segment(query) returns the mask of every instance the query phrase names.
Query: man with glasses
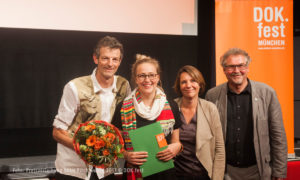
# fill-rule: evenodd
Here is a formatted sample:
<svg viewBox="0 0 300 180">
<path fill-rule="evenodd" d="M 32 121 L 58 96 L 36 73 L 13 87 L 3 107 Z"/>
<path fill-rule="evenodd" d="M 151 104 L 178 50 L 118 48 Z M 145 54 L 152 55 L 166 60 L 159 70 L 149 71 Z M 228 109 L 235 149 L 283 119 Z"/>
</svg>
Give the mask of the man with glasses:
<svg viewBox="0 0 300 180">
<path fill-rule="evenodd" d="M 123 45 L 114 37 L 107 36 L 99 40 L 93 52 L 93 58 L 94 62 L 97 66 L 91 75 L 77 78 L 72 80 L 66 84 L 57 114 L 54 120 L 53 127 L 53 137 L 58 142 L 57 147 L 57 155 L 55 163 L 57 172 L 55 178 L 56 180 L 79 179 L 113 179 L 112 171 L 108 169 L 105 170 L 97 168 L 95 173 L 95 169 L 87 176 L 87 167 L 83 160 L 81 160 L 74 150 L 72 136 L 77 129 L 79 124 L 91 120 L 103 120 L 110 123 L 115 110 L 116 105 L 124 100 L 124 99 L 130 92 L 130 87 L 127 80 L 120 76 L 116 76 L 115 74 L 122 60 L 123 54 Z"/>
<path fill-rule="evenodd" d="M 226 158 L 226 165 L 225 180 L 272 180 L 281 180 L 286 177 L 287 165 L 287 145 L 286 136 L 283 123 L 281 109 L 275 90 L 263 83 L 249 80 L 247 76 L 249 71 L 249 64 L 251 60 L 247 52 L 238 48 L 231 48 L 221 58 L 221 63 L 224 72 L 227 78 L 228 82 L 220 85 L 209 90 L 206 95 L 206 99 L 216 104 L 219 111 L 225 140 Z"/>
</svg>

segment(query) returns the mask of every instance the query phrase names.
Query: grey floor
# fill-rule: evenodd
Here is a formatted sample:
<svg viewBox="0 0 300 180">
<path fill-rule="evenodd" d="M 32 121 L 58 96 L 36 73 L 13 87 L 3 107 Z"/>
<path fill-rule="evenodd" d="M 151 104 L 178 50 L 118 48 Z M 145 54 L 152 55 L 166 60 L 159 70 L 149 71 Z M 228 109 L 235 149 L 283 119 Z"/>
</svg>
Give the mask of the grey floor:
<svg viewBox="0 0 300 180">
<path fill-rule="evenodd" d="M 53 176 L 55 172 L 55 167 L 54 163 L 56 155 L 50 155 L 48 156 L 35 156 L 29 157 L 7 158 L 1 158 L 0 161 L 0 179 L 7 180 L 19 180 L 23 179 L 30 180 L 37 179 L 42 180 L 43 178 L 46 179 Z"/>
</svg>

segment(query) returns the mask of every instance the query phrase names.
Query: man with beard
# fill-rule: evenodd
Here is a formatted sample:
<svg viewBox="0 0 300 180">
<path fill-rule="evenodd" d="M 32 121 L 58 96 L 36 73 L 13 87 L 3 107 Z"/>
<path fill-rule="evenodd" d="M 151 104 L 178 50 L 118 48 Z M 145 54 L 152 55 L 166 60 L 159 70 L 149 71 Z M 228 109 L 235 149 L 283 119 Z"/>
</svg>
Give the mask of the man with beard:
<svg viewBox="0 0 300 180">
<path fill-rule="evenodd" d="M 209 90 L 206 95 L 206 99 L 216 104 L 219 112 L 222 125 L 223 134 L 225 139 L 226 161 L 226 167 L 225 180 L 277 180 L 281 180 L 286 177 L 287 165 L 287 145 L 286 136 L 283 123 L 281 109 L 276 93 L 271 87 L 263 83 L 250 80 L 247 77 L 249 70 L 249 64 L 251 59 L 246 51 L 238 48 L 231 48 L 220 58 L 223 70 L 227 78 L 228 82 L 220 85 Z"/>
<path fill-rule="evenodd" d="M 58 142 L 57 147 L 57 155 L 55 163 L 57 172 L 55 176 L 55 180 L 98 179 L 113 179 L 112 171 L 109 169 L 104 170 L 102 169 L 94 169 L 87 174 L 87 167 L 83 160 L 81 160 L 74 150 L 72 137 L 77 129 L 79 124 L 91 120 L 103 120 L 110 123 L 115 110 L 116 105 L 124 100 L 124 99 L 130 92 L 130 87 L 127 80 L 120 76 L 116 76 L 115 74 L 122 60 L 123 54 L 123 45 L 114 37 L 107 36 L 99 40 L 93 52 L 93 58 L 94 62 L 97 66 L 91 75 L 76 78 L 67 83 L 64 88 L 63 94 L 58 111 L 53 124 L 53 137 Z"/>
</svg>

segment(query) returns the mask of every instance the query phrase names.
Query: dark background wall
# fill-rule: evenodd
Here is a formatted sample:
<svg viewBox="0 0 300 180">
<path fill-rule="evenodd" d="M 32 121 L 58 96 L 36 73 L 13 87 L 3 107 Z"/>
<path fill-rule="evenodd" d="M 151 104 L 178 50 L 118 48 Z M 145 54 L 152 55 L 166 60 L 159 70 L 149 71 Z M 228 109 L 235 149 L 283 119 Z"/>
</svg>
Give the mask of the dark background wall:
<svg viewBox="0 0 300 180">
<path fill-rule="evenodd" d="M 51 125 L 56 114 L 64 85 L 70 80 L 76 77 L 90 74 L 95 66 L 92 59 L 92 50 L 98 39 L 106 35 L 111 35 L 117 37 L 123 44 L 125 48 L 124 58 L 118 73 L 129 79 L 130 77 L 130 68 L 136 53 L 142 53 L 155 57 L 160 61 L 163 71 L 163 87 L 170 96 L 175 96 L 171 87 L 174 82 L 177 70 L 182 66 L 186 64 L 190 64 L 196 66 L 204 70 L 209 69 L 203 59 L 202 63 L 198 61 L 197 54 L 198 50 L 197 37 L 187 36 L 177 36 L 137 34 L 104 33 L 60 31 L 40 30 L 10 29 L 0 29 L 1 38 L 0 53 L 0 82 L 1 86 L 0 95 L 0 105 L 1 109 L 0 118 L 0 133 L 2 133 L 1 144 L 7 144 L 0 151 L 1 156 L 31 155 L 38 153 L 55 153 L 55 144 L 51 137 Z M 199 67 L 198 63 L 203 64 L 203 66 Z"/>
<path fill-rule="evenodd" d="M 56 153 L 56 143 L 52 138 L 52 126 L 53 120 L 56 114 L 64 85 L 70 80 L 76 77 L 90 74 L 95 66 L 92 60 L 92 50 L 98 39 L 106 35 L 116 36 L 123 44 L 125 49 L 124 59 L 117 73 L 129 79 L 130 77 L 130 68 L 136 53 L 141 53 L 149 55 L 156 58 L 160 61 L 163 71 L 163 87 L 170 97 L 177 97 L 172 88 L 177 71 L 182 66 L 188 64 L 196 66 L 203 74 L 207 82 L 207 87 L 211 87 L 215 84 L 214 71 L 214 3 L 209 1 L 198 4 L 198 36 L 185 36 L 119 33 L 45 30 L 0 28 L 0 132 L 0 158 L 5 157 L 31 156 L 38 155 L 50 155 Z"/>
</svg>

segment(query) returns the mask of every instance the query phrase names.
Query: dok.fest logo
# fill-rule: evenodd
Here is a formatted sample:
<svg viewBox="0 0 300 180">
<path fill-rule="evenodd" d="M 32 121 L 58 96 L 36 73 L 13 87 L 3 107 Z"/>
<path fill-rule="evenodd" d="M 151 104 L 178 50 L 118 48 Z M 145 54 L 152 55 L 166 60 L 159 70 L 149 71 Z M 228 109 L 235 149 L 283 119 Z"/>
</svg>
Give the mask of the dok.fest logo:
<svg viewBox="0 0 300 180">
<path fill-rule="evenodd" d="M 287 24 L 289 20 L 288 18 L 284 18 L 282 14 L 283 14 L 284 8 L 283 6 L 279 7 L 267 7 L 263 8 L 259 7 L 254 7 L 253 12 L 253 20 L 257 25 L 257 30 L 258 40 L 257 45 L 258 43 L 258 49 L 285 49 L 286 45 L 286 22 Z"/>
</svg>

